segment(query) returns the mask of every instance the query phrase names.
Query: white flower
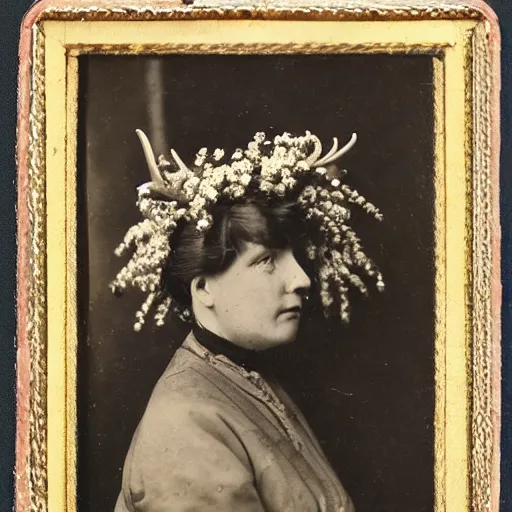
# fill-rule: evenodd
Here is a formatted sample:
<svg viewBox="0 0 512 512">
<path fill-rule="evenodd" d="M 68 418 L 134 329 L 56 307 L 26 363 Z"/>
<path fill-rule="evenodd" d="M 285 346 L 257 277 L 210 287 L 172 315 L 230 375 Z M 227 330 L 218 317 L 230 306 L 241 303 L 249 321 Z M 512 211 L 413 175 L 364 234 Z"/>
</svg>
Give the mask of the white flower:
<svg viewBox="0 0 512 512">
<path fill-rule="evenodd" d="M 240 183 L 245 186 L 246 186 L 250 183 L 251 179 L 251 176 L 248 174 L 242 174 L 244 175 L 240 176 Z"/>
<path fill-rule="evenodd" d="M 335 178 L 335 179 L 332 180 L 331 183 L 332 186 L 337 187 L 340 185 L 340 180 Z"/>
<path fill-rule="evenodd" d="M 231 167 L 235 172 L 242 173 L 252 173 L 254 169 L 253 165 L 248 159 L 244 159 L 242 160 L 233 162 L 231 166 Z"/>
<path fill-rule="evenodd" d="M 200 195 L 196 195 L 193 200 L 190 204 L 191 208 L 194 208 L 198 210 L 203 208 L 206 204 L 206 199 Z"/>
<path fill-rule="evenodd" d="M 290 144 L 291 142 L 291 134 L 287 132 L 284 132 L 281 136 L 277 135 L 274 139 L 274 144 L 278 145 L 279 144 Z"/>
<path fill-rule="evenodd" d="M 271 182 L 264 180 L 260 183 L 260 190 L 266 192 L 271 191 L 274 187 L 274 186 Z"/>
<path fill-rule="evenodd" d="M 293 188 L 295 186 L 296 182 L 295 178 L 289 177 L 288 178 L 284 178 L 282 179 L 282 183 L 285 187 L 289 188 Z"/>
<path fill-rule="evenodd" d="M 218 161 L 221 160 L 224 155 L 224 150 L 222 149 L 218 149 L 218 148 L 214 150 L 213 156 L 214 160 Z"/>
<path fill-rule="evenodd" d="M 300 172 L 309 170 L 310 168 L 306 161 L 304 160 L 299 160 L 295 165 L 295 169 Z"/>
<path fill-rule="evenodd" d="M 199 230 L 201 230 L 206 229 L 209 225 L 209 221 L 203 218 L 204 219 L 200 219 L 197 223 L 197 226 Z"/>
<path fill-rule="evenodd" d="M 264 141 L 265 139 L 265 133 L 263 132 L 257 132 L 254 136 L 254 140 L 258 143 L 260 143 Z"/>
<path fill-rule="evenodd" d="M 158 160 L 158 164 L 159 168 L 160 166 L 164 167 L 169 166 L 171 165 L 169 161 L 166 159 L 164 155 L 159 155 Z"/>
<path fill-rule="evenodd" d="M 277 175 L 283 162 L 273 160 L 273 158 L 263 157 L 261 161 L 261 176 L 264 178 L 271 179 Z"/>
<path fill-rule="evenodd" d="M 279 184 L 275 186 L 274 190 L 277 195 L 282 196 L 285 194 L 286 188 L 285 190 L 285 186 L 283 183 L 279 183 Z"/>
<path fill-rule="evenodd" d="M 278 159 L 283 159 L 286 157 L 287 153 L 287 151 L 285 147 L 281 146 L 276 146 L 274 149 L 272 157 Z"/>
<path fill-rule="evenodd" d="M 232 168 L 228 168 L 230 169 L 226 170 L 226 179 L 231 183 L 233 183 L 237 181 L 237 176 L 235 172 Z"/>
<path fill-rule="evenodd" d="M 196 155 L 196 160 L 195 158 L 194 164 L 199 167 L 203 165 L 205 161 L 207 154 L 207 149 L 208 148 L 204 147 L 200 149 Z"/>
<path fill-rule="evenodd" d="M 221 185 L 224 180 L 225 176 L 224 168 L 222 167 L 218 167 L 220 168 L 217 168 L 213 171 L 210 179 L 211 185 L 215 187 Z"/>
<path fill-rule="evenodd" d="M 243 186 L 239 185 L 234 185 L 234 188 L 233 195 L 235 198 L 242 197 L 244 194 L 245 190 Z"/>
<path fill-rule="evenodd" d="M 316 173 L 321 175 L 325 175 L 327 171 L 327 169 L 323 167 L 317 167 L 315 170 Z"/>
<path fill-rule="evenodd" d="M 236 150 L 233 154 L 231 158 L 233 159 L 231 160 L 238 160 L 242 159 L 243 155 L 243 153 L 241 149 L 236 149 Z"/>
<path fill-rule="evenodd" d="M 211 187 L 209 188 L 208 188 L 205 195 L 206 195 L 207 199 L 211 200 L 209 201 L 214 201 L 217 197 L 218 196 L 218 192 L 215 188 Z"/>
<path fill-rule="evenodd" d="M 218 193 L 217 189 L 216 189 L 210 181 L 211 180 L 202 180 L 199 187 L 199 192 L 202 196 L 206 197 L 211 200 L 213 200 L 217 197 Z"/>
</svg>

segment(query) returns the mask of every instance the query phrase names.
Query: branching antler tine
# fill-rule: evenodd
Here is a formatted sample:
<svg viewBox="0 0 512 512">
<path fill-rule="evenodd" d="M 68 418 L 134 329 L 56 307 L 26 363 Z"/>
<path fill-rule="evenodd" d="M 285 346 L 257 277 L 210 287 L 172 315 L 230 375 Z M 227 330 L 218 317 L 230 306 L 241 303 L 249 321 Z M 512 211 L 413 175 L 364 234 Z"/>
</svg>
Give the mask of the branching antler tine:
<svg viewBox="0 0 512 512">
<path fill-rule="evenodd" d="M 310 167 L 314 165 L 320 156 L 322 152 L 322 145 L 319 139 L 315 136 L 313 136 L 312 139 L 315 146 L 315 147 L 312 153 L 306 160 L 306 162 Z"/>
<path fill-rule="evenodd" d="M 334 154 L 328 159 L 323 159 L 322 165 L 324 165 L 332 162 L 338 159 L 352 148 L 355 144 L 357 140 L 357 134 L 353 133 L 351 138 L 349 142 L 338 151 Z"/>
<path fill-rule="evenodd" d="M 171 153 L 180 170 L 182 171 L 191 172 L 178 155 L 175 150 L 171 149 Z"/>
<path fill-rule="evenodd" d="M 136 133 L 138 136 L 142 145 L 144 153 L 149 170 L 152 182 L 158 185 L 163 184 L 163 180 L 159 171 L 158 167 L 153 151 L 151 144 L 148 138 L 144 132 L 140 129 L 136 129 Z"/>
<path fill-rule="evenodd" d="M 333 139 L 333 145 L 327 154 L 319 160 L 316 163 L 317 166 L 321 166 L 326 161 L 338 150 L 338 140 L 335 136 Z"/>
</svg>

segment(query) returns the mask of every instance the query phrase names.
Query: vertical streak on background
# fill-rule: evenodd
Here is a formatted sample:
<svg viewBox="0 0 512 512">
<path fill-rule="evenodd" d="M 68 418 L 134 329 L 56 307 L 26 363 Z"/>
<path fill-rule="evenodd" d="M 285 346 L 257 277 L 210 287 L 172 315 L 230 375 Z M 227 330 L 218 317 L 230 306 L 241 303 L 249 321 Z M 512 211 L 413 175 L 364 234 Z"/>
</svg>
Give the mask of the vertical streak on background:
<svg viewBox="0 0 512 512">
<path fill-rule="evenodd" d="M 150 132 L 149 137 L 152 143 L 154 150 L 157 155 L 167 152 L 167 146 L 165 134 L 166 130 L 164 114 L 164 106 L 163 67 L 163 60 L 157 57 L 153 57 L 147 62 L 145 76 L 146 93 Z"/>
</svg>

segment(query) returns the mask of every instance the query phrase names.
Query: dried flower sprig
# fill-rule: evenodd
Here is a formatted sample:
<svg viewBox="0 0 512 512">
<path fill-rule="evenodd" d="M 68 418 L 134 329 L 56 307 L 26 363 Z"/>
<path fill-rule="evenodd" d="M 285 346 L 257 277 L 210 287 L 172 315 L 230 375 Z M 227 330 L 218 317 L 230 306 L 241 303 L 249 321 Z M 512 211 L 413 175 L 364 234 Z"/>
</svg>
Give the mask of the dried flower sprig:
<svg viewBox="0 0 512 512">
<path fill-rule="evenodd" d="M 206 147 L 197 152 L 192 169 L 187 167 L 174 150 L 171 150 L 172 163 L 162 156 L 156 161 L 150 142 L 142 131 L 137 130 L 149 168 L 151 181 L 138 187 L 138 207 L 144 217 L 143 221 L 130 228 L 115 253 L 119 256 L 131 249 L 131 258 L 110 285 L 114 293 L 121 293 L 129 286 L 136 286 L 148 295 L 136 316 L 135 330 L 141 329 L 151 308 L 155 309 L 156 325 L 163 325 L 168 312 L 173 311 L 186 321 L 192 318 L 191 311 L 177 304 L 162 286 L 162 274 L 171 252 L 170 237 L 180 222 L 194 223 L 200 232 L 207 232 L 212 226 L 211 207 L 220 201 L 237 201 L 241 199 L 284 199 L 296 201 L 302 208 L 313 229 L 305 230 L 311 234 L 306 250 L 309 259 L 314 262 L 320 287 L 319 294 L 326 315 L 338 315 L 344 323 L 350 320 L 349 288 L 354 288 L 364 295 L 369 293 L 363 277 L 374 278 L 379 292 L 384 289 L 383 278 L 375 264 L 364 252 L 360 240 L 348 224 L 354 204 L 378 220 L 383 220 L 380 211 L 357 192 L 341 181 L 346 174 L 346 170 L 332 172 L 332 164 L 350 149 L 356 142 L 356 134 L 339 150 L 336 137 L 330 150 L 322 157 L 322 146 L 318 138 L 309 132 L 299 138 L 285 132 L 268 141 L 263 132 L 257 132 L 245 150 L 236 149 L 227 163 L 224 149 L 217 149 L 210 153 Z"/>
</svg>

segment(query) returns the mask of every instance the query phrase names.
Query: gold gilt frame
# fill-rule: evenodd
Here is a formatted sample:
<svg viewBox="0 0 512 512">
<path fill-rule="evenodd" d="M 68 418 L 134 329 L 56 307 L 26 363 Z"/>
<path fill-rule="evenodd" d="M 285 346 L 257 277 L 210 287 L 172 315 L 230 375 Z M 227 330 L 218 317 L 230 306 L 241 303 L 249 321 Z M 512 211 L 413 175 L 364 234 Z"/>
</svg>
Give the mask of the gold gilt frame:
<svg viewBox="0 0 512 512">
<path fill-rule="evenodd" d="M 407 1 L 367 2 L 322 1 L 254 2 L 233 7 L 223 3 L 199 1 L 189 6 L 166 0 L 147 2 L 133 0 L 128 7 L 117 1 L 40 1 L 25 18 L 21 42 L 19 138 L 19 233 L 18 420 L 16 486 L 16 511 L 76 511 L 76 362 L 77 326 L 76 275 L 76 176 L 78 56 L 87 53 L 408 53 L 432 55 L 435 63 L 436 111 L 436 309 L 435 512 L 498 511 L 500 332 L 498 177 L 498 28 L 493 13 L 479 1 Z"/>
</svg>

